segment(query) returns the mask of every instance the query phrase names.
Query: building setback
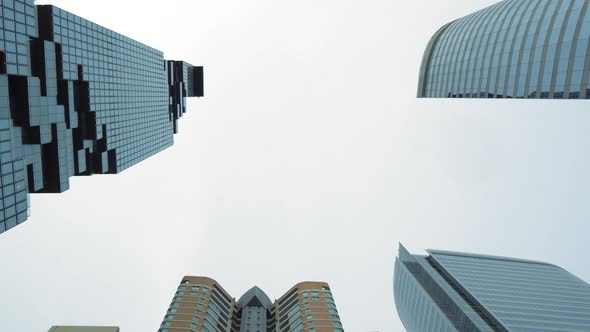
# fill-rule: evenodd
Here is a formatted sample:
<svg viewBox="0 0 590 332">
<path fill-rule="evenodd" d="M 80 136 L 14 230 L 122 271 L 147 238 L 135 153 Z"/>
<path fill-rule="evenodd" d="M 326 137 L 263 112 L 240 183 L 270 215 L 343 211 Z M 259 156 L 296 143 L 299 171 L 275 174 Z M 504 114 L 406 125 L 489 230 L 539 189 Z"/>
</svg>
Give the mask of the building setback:
<svg viewBox="0 0 590 332">
<path fill-rule="evenodd" d="M 187 277 L 183 278 L 158 332 L 214 332 L 218 331 L 231 332 L 344 332 L 329 285 L 322 282 L 304 282 L 296 285 L 283 296 L 273 303 L 263 291 L 256 286 L 247 292 L 237 301 L 233 298 L 214 280 L 204 277 Z"/>
<path fill-rule="evenodd" d="M 423 59 L 419 78 L 418 97 L 453 98 L 521 98 L 586 99 L 590 98 L 589 76 L 590 72 L 590 14 L 589 1 L 579 0 L 505 0 L 445 25 L 432 38 L 428 44 Z"/>
<path fill-rule="evenodd" d="M 28 193 L 60 193 L 69 189 L 69 178 L 75 175 L 116 174 L 173 145 L 173 134 L 178 131 L 177 121 L 185 111 L 185 97 L 203 96 L 203 69 L 180 61 L 165 61 L 162 52 L 56 7 L 47 5 L 35 6 L 33 0 L 7 0 L 0 3 L 0 136 L 0 234 L 27 220 L 29 208 Z"/>
<path fill-rule="evenodd" d="M 400 244 L 399 256 L 395 263 L 394 290 L 395 303 L 401 320 L 408 332 L 437 331 L 478 331 L 543 332 L 590 331 L 590 285 L 557 266 L 541 262 L 502 257 L 480 255 L 434 250 L 428 250 L 429 256 L 412 255 Z"/>
</svg>

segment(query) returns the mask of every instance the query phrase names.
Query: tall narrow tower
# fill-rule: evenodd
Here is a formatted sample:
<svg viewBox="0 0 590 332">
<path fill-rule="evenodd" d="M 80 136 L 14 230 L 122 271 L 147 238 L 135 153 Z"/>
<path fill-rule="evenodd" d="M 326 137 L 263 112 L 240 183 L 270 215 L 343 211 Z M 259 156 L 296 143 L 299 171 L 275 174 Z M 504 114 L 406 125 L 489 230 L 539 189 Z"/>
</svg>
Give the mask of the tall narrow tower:
<svg viewBox="0 0 590 332">
<path fill-rule="evenodd" d="M 183 278 L 158 332 L 214 332 L 218 331 L 231 332 L 344 332 L 329 285 L 322 282 L 304 282 L 296 285 L 278 300 L 273 303 L 267 295 L 258 287 L 254 287 L 247 292 L 236 302 L 215 280 L 205 277 L 188 277 Z"/>
</svg>

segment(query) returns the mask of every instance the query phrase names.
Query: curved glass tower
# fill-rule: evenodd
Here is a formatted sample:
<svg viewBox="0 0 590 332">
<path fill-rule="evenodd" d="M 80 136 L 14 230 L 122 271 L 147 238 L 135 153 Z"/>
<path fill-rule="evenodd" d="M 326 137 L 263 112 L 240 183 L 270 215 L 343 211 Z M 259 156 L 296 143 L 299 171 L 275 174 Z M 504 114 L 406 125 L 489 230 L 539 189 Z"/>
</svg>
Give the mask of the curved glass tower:
<svg viewBox="0 0 590 332">
<path fill-rule="evenodd" d="M 418 91 L 418 97 L 453 98 L 539 98 L 562 99 L 590 99 L 589 75 L 590 71 L 590 16 L 589 1 L 579 0 L 506 0 L 444 25 L 432 38 L 427 46 L 421 66 Z"/>
<path fill-rule="evenodd" d="M 558 267 L 547 263 L 510 258 L 432 250 L 428 250 L 429 256 L 410 255 L 402 245 L 395 265 L 394 288 L 395 301 L 399 316 L 408 332 L 437 331 L 505 331 L 525 332 L 590 331 L 590 285 Z"/>
</svg>

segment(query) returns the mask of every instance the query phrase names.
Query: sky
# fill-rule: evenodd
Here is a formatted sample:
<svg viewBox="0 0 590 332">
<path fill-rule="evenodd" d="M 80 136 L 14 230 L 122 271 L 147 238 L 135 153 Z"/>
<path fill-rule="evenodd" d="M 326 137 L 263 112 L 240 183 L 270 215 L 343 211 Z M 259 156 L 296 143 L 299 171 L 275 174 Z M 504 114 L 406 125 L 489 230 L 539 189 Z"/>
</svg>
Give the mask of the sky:
<svg viewBox="0 0 590 332">
<path fill-rule="evenodd" d="M 190 100 L 173 147 L 118 175 L 72 178 L 70 191 L 57 195 L 31 195 L 32 214 L 27 222 L 0 236 L 0 326 L 6 331 L 47 331 L 51 325 L 119 325 L 123 332 L 157 331 L 182 275 L 212 276 L 236 299 L 256 284 L 275 300 L 300 281 L 311 280 L 329 282 L 346 332 L 403 331 L 393 300 L 393 264 L 400 241 L 413 253 L 422 254 L 426 248 L 453 250 L 549 261 L 590 282 L 590 267 L 583 253 L 589 249 L 590 215 L 590 115 L 586 101 L 462 100 L 416 99 L 418 73 L 423 51 L 430 37 L 441 25 L 495 2 L 485 0 L 362 1 L 338 0 L 204 0 L 153 2 L 134 0 L 116 1 L 44 0 L 92 21 L 164 51 L 166 57 L 205 66 L 205 98 Z"/>
</svg>

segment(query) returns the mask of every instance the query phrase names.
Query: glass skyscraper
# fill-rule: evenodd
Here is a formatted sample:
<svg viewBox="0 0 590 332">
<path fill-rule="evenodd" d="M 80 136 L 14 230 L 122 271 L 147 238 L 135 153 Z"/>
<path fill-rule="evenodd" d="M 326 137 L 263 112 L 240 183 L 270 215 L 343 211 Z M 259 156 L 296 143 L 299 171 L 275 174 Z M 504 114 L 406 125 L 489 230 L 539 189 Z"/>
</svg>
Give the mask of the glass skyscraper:
<svg viewBox="0 0 590 332">
<path fill-rule="evenodd" d="M 214 332 L 218 331 L 231 332 L 344 332 L 329 285 L 322 282 L 304 282 L 296 285 L 284 295 L 273 303 L 265 293 L 257 287 L 252 288 L 237 301 L 233 298 L 214 280 L 204 277 L 183 277 L 180 284 L 158 332 Z"/>
<path fill-rule="evenodd" d="M 0 234 L 27 220 L 29 208 L 28 193 L 60 193 L 69 189 L 69 177 L 76 175 L 109 174 L 118 173 L 173 145 L 173 134 L 178 131 L 177 121 L 185 111 L 186 97 L 203 96 L 203 69 L 181 61 L 165 61 L 162 52 L 56 7 L 47 5 L 35 6 L 34 0 L 2 0 L 0 7 Z"/>
<path fill-rule="evenodd" d="M 590 13 L 589 2 L 584 0 L 505 0 L 443 26 L 432 38 L 427 46 L 423 59 L 419 78 L 418 97 L 459 98 L 541 98 L 564 99 L 590 99 Z"/>
<path fill-rule="evenodd" d="M 590 285 L 557 266 L 542 262 L 510 258 L 432 250 L 428 250 L 429 256 L 411 255 L 402 245 L 395 263 L 394 290 L 395 303 L 400 317 L 408 332 L 437 331 L 512 331 L 516 332 L 571 331 L 590 331 Z"/>
</svg>

